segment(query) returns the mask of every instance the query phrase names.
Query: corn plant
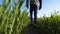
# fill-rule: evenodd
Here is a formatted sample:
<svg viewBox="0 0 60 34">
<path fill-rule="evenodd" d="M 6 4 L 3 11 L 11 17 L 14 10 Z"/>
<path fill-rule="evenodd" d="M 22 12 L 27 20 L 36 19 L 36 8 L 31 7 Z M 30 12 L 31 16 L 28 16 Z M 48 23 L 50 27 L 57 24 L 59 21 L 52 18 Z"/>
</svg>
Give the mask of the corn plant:
<svg viewBox="0 0 60 34">
<path fill-rule="evenodd" d="M 20 9 L 22 5 L 23 1 L 22 0 L 18 0 L 18 1 L 12 9 L 11 11 L 11 6 L 12 8 L 11 2 L 13 1 L 13 5 L 15 0 L 9 0 L 8 1 L 7 3 L 6 0 L 4 0 L 1 6 L 0 7 L 0 34 L 23 34 L 23 31 L 29 23 L 30 21 L 28 15 L 29 14 L 25 11 L 24 11 L 21 13 Z"/>
</svg>

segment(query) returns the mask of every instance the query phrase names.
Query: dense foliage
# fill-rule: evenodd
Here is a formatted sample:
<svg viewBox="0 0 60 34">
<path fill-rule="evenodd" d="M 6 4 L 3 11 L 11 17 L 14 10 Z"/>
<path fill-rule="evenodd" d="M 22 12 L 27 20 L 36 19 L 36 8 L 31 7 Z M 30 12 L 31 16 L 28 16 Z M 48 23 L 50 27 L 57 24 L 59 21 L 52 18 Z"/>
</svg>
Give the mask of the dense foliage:
<svg viewBox="0 0 60 34">
<path fill-rule="evenodd" d="M 41 34 L 60 34 L 60 16 L 58 15 L 52 15 L 49 17 L 45 17 L 45 16 L 41 18 L 38 19 L 38 23 L 39 27 L 38 27 Z"/>
<path fill-rule="evenodd" d="M 23 30 L 25 30 L 26 26 L 29 24 L 30 20 L 29 20 L 28 13 L 26 11 L 23 11 L 22 14 L 20 10 L 23 2 L 22 0 L 18 0 L 18 2 L 17 3 L 15 3 L 15 6 L 13 6 L 15 0 L 8 0 L 8 2 L 6 2 L 6 0 L 3 1 L 2 5 L 0 6 L 0 34 L 22 34 L 22 32 L 25 32 Z M 11 10 L 11 7 L 12 7 L 12 10 Z M 11 3 L 13 3 L 11 4 Z M 13 6 L 13 7 L 12 6 Z"/>
</svg>

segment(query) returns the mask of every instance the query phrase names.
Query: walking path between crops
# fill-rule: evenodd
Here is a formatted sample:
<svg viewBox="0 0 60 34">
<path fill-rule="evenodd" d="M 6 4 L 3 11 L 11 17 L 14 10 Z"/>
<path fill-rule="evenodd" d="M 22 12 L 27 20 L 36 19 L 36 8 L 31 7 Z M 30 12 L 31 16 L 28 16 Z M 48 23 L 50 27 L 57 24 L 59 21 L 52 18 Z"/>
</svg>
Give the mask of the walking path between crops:
<svg viewBox="0 0 60 34">
<path fill-rule="evenodd" d="M 32 24 L 30 24 L 27 29 L 25 33 L 26 34 L 40 34 L 40 32 L 38 28 L 38 27 Z"/>
</svg>

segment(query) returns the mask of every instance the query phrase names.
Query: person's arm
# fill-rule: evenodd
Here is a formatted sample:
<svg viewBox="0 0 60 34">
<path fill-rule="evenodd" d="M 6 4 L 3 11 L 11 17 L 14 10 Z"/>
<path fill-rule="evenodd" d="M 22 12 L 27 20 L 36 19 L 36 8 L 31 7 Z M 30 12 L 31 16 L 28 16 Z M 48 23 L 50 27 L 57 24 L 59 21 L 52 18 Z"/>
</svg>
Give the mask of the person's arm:
<svg viewBox="0 0 60 34">
<path fill-rule="evenodd" d="M 26 1 L 26 6 L 28 9 L 28 5 L 29 1 L 27 0 Z"/>
<path fill-rule="evenodd" d="M 39 0 L 39 5 L 40 3 L 39 10 L 42 8 L 42 0 Z"/>
</svg>

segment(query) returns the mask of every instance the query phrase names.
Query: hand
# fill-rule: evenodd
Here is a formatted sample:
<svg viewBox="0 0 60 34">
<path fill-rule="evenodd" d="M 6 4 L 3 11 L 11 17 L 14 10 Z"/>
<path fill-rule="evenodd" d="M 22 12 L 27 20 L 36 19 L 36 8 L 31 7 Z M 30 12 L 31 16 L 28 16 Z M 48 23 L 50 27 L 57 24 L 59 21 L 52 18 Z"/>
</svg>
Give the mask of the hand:
<svg viewBox="0 0 60 34">
<path fill-rule="evenodd" d="M 28 4 L 26 4 L 27 9 L 28 8 Z"/>
<path fill-rule="evenodd" d="M 41 8 L 43 7 L 39 7 L 39 11 Z"/>
</svg>

